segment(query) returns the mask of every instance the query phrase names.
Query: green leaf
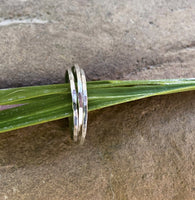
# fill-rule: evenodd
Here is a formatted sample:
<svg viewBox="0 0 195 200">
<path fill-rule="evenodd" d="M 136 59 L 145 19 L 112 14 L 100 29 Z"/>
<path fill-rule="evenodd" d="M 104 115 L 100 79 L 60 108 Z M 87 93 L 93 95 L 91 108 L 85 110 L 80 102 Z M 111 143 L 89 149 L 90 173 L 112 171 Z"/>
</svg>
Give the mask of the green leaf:
<svg viewBox="0 0 195 200">
<path fill-rule="evenodd" d="M 0 111 L 0 132 L 4 132 L 24 127 L 42 123 L 67 117 L 72 116 L 71 96 L 69 86 L 69 84 L 57 84 L 53 85 L 36 86 L 6 89 L 0 90 L 0 105 L 16 105 L 20 104 L 20 106 Z M 89 110 L 90 111 L 122 103 L 136 100 L 152 96 L 168 94 L 187 91 L 195 90 L 195 79 L 174 79 L 172 80 L 164 80 L 122 81 L 96 81 L 87 83 L 88 92 Z"/>
</svg>

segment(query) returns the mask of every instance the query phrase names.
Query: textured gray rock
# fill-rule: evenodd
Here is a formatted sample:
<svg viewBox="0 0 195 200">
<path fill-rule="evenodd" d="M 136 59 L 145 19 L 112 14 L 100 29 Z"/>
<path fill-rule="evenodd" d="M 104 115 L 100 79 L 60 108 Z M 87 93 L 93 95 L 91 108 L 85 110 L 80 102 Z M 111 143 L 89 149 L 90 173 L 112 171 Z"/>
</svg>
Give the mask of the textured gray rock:
<svg viewBox="0 0 195 200">
<path fill-rule="evenodd" d="M 89 124 L 86 144 L 82 147 L 76 145 L 72 142 L 66 120 L 57 121 L 6 133 L 0 135 L 0 199 L 41 199 L 59 200 L 64 199 L 108 199 L 173 200 L 190 200 L 195 199 L 195 151 L 194 147 L 195 135 L 195 92 L 186 93 L 156 97 L 112 107 L 95 112 L 89 114 Z M 35 85 L 64 82 L 64 70 L 76 62 L 85 69 L 88 80 L 119 79 L 147 79 L 195 77 L 195 5 L 194 0 L 123 0 L 99 1 L 37 0 L 0 0 L 0 88 L 28 85 Z"/>
<path fill-rule="evenodd" d="M 79 63 L 86 71 L 89 80 L 110 79 L 119 79 L 130 78 L 135 75 L 137 77 L 148 69 L 151 74 L 157 70 L 163 71 L 166 68 L 175 71 L 187 68 L 195 74 L 193 65 L 194 61 L 195 21 L 195 15 L 193 1 L 176 0 L 168 1 L 147 1 L 143 0 L 137 1 L 119 1 L 115 0 L 107 2 L 103 1 L 67 1 L 61 0 L 53 1 L 49 0 L 41 1 L 25 1 L 17 0 L 13 1 L 1 1 L 0 10 L 0 14 L 1 22 L 10 19 L 18 23 L 6 26 L 0 26 L 0 43 L 1 47 L 0 54 L 1 61 L 0 66 L 0 88 L 27 85 L 33 85 L 64 82 L 64 70 L 75 63 Z M 163 78 L 182 77 L 191 77 L 187 70 L 183 73 L 164 74 Z M 27 21 L 33 20 L 27 24 L 20 23 L 16 20 Z M 48 23 L 38 24 L 32 19 L 42 21 Z M 152 78 L 159 78 L 158 73 Z"/>
</svg>

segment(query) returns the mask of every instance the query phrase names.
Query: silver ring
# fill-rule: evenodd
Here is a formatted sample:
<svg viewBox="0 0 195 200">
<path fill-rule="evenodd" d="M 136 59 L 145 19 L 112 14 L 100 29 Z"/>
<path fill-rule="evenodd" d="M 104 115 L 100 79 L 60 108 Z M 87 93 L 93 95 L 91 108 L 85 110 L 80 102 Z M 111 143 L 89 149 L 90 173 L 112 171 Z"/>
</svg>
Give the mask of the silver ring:
<svg viewBox="0 0 195 200">
<path fill-rule="evenodd" d="M 86 136 L 87 131 L 87 127 L 88 113 L 88 104 L 87 89 L 86 77 L 83 69 L 81 69 L 81 77 L 82 83 L 83 93 L 82 98 L 83 96 L 83 117 L 82 132 L 80 143 L 81 144 L 83 144 Z"/>
<path fill-rule="evenodd" d="M 75 73 L 76 77 L 75 77 L 77 81 L 77 88 L 78 94 L 77 92 L 78 102 L 78 114 L 79 118 L 78 116 L 79 126 L 78 130 L 79 132 L 81 128 L 83 123 L 83 86 L 81 76 L 81 70 L 79 66 L 77 65 L 79 64 L 75 64 L 73 67 L 73 72 Z"/>
<path fill-rule="evenodd" d="M 66 81 L 67 83 L 69 78 L 70 86 L 72 101 L 73 117 L 73 140 L 76 142 L 78 138 L 79 127 L 78 122 L 78 118 L 77 101 L 77 94 L 75 86 L 74 77 L 72 72 L 71 69 L 68 69 L 66 72 Z"/>
<path fill-rule="evenodd" d="M 88 105 L 87 88 L 86 78 L 85 75 L 84 70 L 79 67 L 78 64 L 76 64 L 72 67 L 72 71 L 71 69 L 66 70 L 66 81 L 68 81 L 67 79 L 69 79 L 71 91 L 72 100 L 73 118 L 73 131 L 74 141 L 77 141 L 78 139 L 78 135 L 81 129 L 81 135 L 80 142 L 81 146 L 84 142 L 86 136 L 87 130 L 88 109 Z M 75 79 L 77 82 L 77 89 L 76 91 L 75 83 Z M 78 105 L 77 103 L 78 101 Z"/>
</svg>

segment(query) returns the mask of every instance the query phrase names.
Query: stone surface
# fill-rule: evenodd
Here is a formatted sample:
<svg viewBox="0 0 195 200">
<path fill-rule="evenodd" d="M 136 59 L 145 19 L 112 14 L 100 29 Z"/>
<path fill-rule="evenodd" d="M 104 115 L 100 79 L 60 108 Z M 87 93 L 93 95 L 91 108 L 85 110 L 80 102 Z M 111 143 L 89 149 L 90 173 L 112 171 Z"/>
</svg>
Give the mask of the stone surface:
<svg viewBox="0 0 195 200">
<path fill-rule="evenodd" d="M 81 147 L 72 142 L 66 119 L 6 133 L 0 135 L 0 199 L 41 199 L 57 200 L 64 199 L 129 199 L 190 200 L 195 199 L 195 151 L 194 147 L 195 135 L 195 92 L 184 93 L 150 98 L 104 109 L 90 113 L 87 139 L 85 145 Z M 154 79 L 195 77 L 195 4 L 193 0 L 173 0 L 169 1 L 161 0 L 123 0 L 99 1 L 37 0 L 0 0 L 0 88 L 64 82 L 64 70 L 76 62 L 85 69 L 88 80 L 119 79 Z"/>
<path fill-rule="evenodd" d="M 38 24 L 34 23 L 20 24 L 20 23 L 7 26 L 0 26 L 0 56 L 1 60 L 0 67 L 0 88 L 26 85 L 33 85 L 63 82 L 65 69 L 75 63 L 79 63 L 85 69 L 89 80 L 110 79 L 123 79 L 128 77 L 142 78 L 139 74 L 148 69 L 151 72 L 168 68 L 167 73 L 162 78 L 183 77 L 188 77 L 192 75 L 187 72 L 194 71 L 193 65 L 194 61 L 194 44 L 195 22 L 194 1 L 177 0 L 167 1 L 152 0 L 148 1 L 144 0 L 134 0 L 129 1 L 125 0 L 120 1 L 114 0 L 105 3 L 105 1 L 75 1 L 59 0 L 55 1 L 47 0 L 40 1 L 36 0 L 30 1 L 14 0 L 1 1 L 0 10 L 0 17 L 2 22 L 6 20 L 29 20 L 38 19 L 48 23 Z M 184 68 L 184 72 L 174 73 L 175 71 L 183 71 Z M 169 67 L 173 72 L 169 73 Z M 157 74 L 154 78 L 158 78 Z"/>
</svg>

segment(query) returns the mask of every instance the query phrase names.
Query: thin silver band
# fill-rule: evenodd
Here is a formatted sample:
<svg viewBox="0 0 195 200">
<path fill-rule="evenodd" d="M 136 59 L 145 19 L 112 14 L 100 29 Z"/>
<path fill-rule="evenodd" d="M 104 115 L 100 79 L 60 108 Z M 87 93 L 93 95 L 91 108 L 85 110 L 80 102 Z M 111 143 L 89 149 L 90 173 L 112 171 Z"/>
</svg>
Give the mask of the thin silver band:
<svg viewBox="0 0 195 200">
<path fill-rule="evenodd" d="M 88 101 L 87 90 L 87 86 L 85 74 L 83 69 L 81 69 L 81 77 L 82 81 L 83 93 L 82 98 L 83 96 L 83 117 L 82 132 L 80 143 L 81 144 L 83 144 L 86 136 L 87 131 L 87 127 L 88 113 Z"/>
<path fill-rule="evenodd" d="M 78 107 L 79 123 L 79 131 L 80 131 L 82 126 L 83 120 L 83 86 L 81 76 L 81 70 L 79 66 L 77 65 L 79 64 L 75 64 L 73 68 L 73 72 L 74 71 L 76 76 L 75 78 L 77 81 L 77 87 L 78 95 L 77 93 L 78 101 Z"/>
<path fill-rule="evenodd" d="M 72 101 L 73 117 L 73 140 L 76 142 L 78 139 L 79 126 L 78 123 L 78 118 L 77 101 L 77 94 L 75 86 L 74 77 L 72 72 L 71 69 L 68 69 L 66 72 L 66 81 L 67 83 L 69 78 L 70 86 Z"/>
</svg>

